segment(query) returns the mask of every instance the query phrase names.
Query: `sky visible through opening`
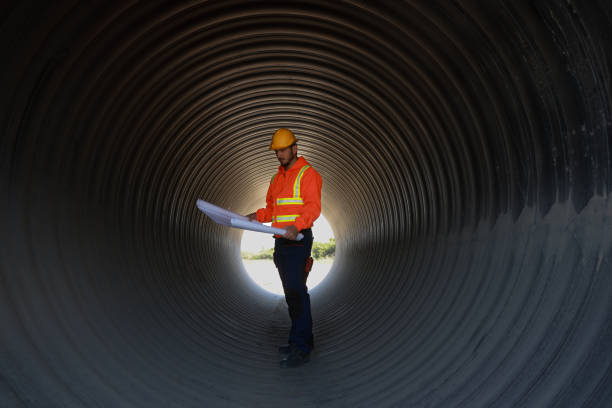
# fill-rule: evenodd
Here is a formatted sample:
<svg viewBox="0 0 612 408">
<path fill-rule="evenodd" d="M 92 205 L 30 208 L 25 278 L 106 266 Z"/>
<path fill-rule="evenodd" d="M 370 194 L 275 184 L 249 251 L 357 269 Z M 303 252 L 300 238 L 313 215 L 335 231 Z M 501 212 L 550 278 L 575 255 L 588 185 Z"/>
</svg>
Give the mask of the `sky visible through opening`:
<svg viewBox="0 0 612 408">
<path fill-rule="evenodd" d="M 243 264 L 246 272 L 256 284 L 269 292 L 279 295 L 284 295 L 281 282 L 276 268 L 272 260 L 251 260 L 243 259 Z M 268 234 L 245 230 L 243 233 L 241 244 L 241 252 L 257 253 L 263 250 L 274 248 L 274 240 L 273 236 Z M 320 283 L 327 275 L 333 263 L 333 257 L 328 259 L 314 259 L 314 263 L 308 278 L 307 285 L 310 290 Z M 330 239 L 335 237 L 331 228 L 326 218 L 321 214 L 312 227 L 313 232 L 314 242 L 328 243 Z"/>
</svg>

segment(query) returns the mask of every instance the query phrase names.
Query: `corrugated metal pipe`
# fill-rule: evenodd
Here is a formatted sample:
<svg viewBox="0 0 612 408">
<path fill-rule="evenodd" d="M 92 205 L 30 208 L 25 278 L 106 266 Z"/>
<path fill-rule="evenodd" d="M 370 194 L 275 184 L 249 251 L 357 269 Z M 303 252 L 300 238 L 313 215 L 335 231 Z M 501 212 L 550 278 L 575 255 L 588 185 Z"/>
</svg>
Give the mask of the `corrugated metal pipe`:
<svg viewBox="0 0 612 408">
<path fill-rule="evenodd" d="M 215 1 L 79 2 L 8 2 L 1 5 L 0 140 L 0 407 L 607 407 L 612 406 L 612 224 L 611 131 L 612 6 L 608 0 L 466 1 Z M 240 231 L 212 224 L 195 206 L 197 197 L 244 215 L 264 205 L 266 188 L 279 163 L 267 148 L 274 129 L 290 127 L 299 139 L 298 150 L 323 177 L 323 212 L 335 231 L 338 252 L 329 277 L 311 292 L 316 349 L 310 363 L 296 369 L 279 369 L 276 347 L 285 341 L 289 320 L 283 299 L 258 288 L 243 271 L 240 255 Z"/>
</svg>

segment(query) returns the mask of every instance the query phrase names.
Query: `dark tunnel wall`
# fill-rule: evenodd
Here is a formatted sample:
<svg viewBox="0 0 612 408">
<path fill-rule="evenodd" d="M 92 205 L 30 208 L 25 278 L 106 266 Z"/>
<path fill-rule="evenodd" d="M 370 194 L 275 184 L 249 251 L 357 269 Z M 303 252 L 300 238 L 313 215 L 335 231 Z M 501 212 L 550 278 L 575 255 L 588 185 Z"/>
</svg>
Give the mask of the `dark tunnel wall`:
<svg viewBox="0 0 612 408">
<path fill-rule="evenodd" d="M 411 1 L 365 2 L 96 2 L 18 2 L 0 5 L 2 51 L 1 148 L 0 394 L 1 407 L 267 406 L 528 407 L 606 407 L 612 405 L 612 310 L 610 173 L 612 10 L 609 1 Z M 284 300 L 255 287 L 242 271 L 239 232 L 215 225 L 195 208 L 197 197 L 245 214 L 263 205 L 266 189 L 278 163 L 267 147 L 273 130 L 286 126 L 300 138 L 299 150 L 323 176 L 323 212 L 334 228 L 338 246 L 332 274 L 312 294 L 316 348 L 312 361 L 297 370 L 279 370 L 275 347 L 284 341 L 289 326 Z"/>
</svg>

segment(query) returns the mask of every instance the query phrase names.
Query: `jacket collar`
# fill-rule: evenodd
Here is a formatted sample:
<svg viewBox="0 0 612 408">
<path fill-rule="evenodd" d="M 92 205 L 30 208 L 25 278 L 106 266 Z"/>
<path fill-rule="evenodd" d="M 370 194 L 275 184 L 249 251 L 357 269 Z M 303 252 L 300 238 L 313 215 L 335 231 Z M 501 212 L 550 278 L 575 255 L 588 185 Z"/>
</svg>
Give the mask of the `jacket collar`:
<svg viewBox="0 0 612 408">
<path fill-rule="evenodd" d="M 281 165 L 279 165 L 278 170 L 279 173 L 282 174 L 286 172 L 296 172 L 300 170 L 304 165 L 308 165 L 309 164 L 303 156 L 299 156 L 296 162 L 289 170 L 285 170 L 285 168 Z"/>
</svg>

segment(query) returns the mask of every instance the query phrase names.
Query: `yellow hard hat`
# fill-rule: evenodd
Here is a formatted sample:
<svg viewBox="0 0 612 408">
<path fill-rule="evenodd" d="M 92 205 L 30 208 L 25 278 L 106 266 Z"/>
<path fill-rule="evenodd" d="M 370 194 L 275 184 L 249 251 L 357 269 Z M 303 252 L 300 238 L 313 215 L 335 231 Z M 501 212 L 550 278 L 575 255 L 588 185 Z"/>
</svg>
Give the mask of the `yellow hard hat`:
<svg viewBox="0 0 612 408">
<path fill-rule="evenodd" d="M 279 150 L 288 147 L 297 142 L 297 140 L 291 130 L 284 128 L 280 128 L 274 133 L 271 144 L 269 150 Z"/>
</svg>

